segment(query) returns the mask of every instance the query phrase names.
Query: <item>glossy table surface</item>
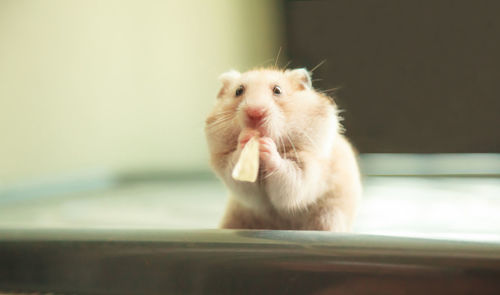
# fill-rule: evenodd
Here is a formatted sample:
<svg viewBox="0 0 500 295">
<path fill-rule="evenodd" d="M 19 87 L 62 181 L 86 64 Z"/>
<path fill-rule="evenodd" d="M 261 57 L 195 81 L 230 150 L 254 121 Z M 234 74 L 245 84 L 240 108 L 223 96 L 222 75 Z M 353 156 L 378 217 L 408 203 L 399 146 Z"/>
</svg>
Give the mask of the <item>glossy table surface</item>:
<svg viewBox="0 0 500 295">
<path fill-rule="evenodd" d="M 500 294 L 500 243 L 467 242 L 319 232 L 204 230 L 0 230 L 0 293 L 104 294 L 393 294 Z"/>
</svg>

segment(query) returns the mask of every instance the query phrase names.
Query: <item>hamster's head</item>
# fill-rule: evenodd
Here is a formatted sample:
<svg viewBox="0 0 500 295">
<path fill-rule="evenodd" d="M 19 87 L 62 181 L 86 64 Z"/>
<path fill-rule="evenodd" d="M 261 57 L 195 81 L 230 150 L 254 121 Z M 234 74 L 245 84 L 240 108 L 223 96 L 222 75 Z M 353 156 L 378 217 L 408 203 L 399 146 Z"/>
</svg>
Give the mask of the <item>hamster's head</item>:
<svg viewBox="0 0 500 295">
<path fill-rule="evenodd" d="M 272 137 L 281 153 L 289 149 L 304 150 L 313 150 L 320 153 L 329 151 L 333 141 L 339 130 L 336 106 L 331 98 L 313 89 L 309 72 L 305 69 L 282 70 L 272 69 L 258 69 L 242 73 L 235 71 L 230 71 L 219 76 L 223 85 L 218 94 L 215 106 L 206 121 L 206 134 L 210 149 L 214 152 L 229 152 L 236 149 L 238 135 L 243 129 L 250 128 L 258 131 L 260 136 Z"/>
</svg>

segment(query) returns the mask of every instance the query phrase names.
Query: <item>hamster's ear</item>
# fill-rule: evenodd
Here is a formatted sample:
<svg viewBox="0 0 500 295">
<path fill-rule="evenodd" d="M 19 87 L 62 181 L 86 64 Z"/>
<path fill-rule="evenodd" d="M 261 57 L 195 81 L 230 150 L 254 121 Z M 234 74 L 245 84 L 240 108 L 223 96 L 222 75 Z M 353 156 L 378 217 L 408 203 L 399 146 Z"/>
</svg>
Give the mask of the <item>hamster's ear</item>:
<svg viewBox="0 0 500 295">
<path fill-rule="evenodd" d="M 224 73 L 219 76 L 219 80 L 225 84 L 225 83 L 229 83 L 235 80 L 241 76 L 240 72 L 239 72 L 235 70 L 231 70 L 229 71 Z"/>
<path fill-rule="evenodd" d="M 297 82 L 299 86 L 303 89 L 310 89 L 312 88 L 312 84 L 310 74 L 305 68 L 298 68 L 300 69 L 288 70 L 286 72 L 286 76 L 292 81 Z"/>
<path fill-rule="evenodd" d="M 223 83 L 223 85 L 219 92 L 217 96 L 219 98 L 223 96 L 227 88 L 237 79 L 241 76 L 240 72 L 239 72 L 235 70 L 231 70 L 229 71 L 224 73 L 219 76 L 219 80 Z"/>
</svg>

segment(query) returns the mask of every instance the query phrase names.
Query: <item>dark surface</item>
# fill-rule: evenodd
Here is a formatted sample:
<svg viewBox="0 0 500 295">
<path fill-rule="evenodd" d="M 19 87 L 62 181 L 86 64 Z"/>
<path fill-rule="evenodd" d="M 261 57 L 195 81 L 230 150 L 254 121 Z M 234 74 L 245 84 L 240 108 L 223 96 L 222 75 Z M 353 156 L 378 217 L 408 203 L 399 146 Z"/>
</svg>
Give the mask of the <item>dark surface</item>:
<svg viewBox="0 0 500 295">
<path fill-rule="evenodd" d="M 327 61 L 313 73 L 313 78 L 323 79 L 314 83 L 316 87 L 324 89 L 340 86 L 337 101 L 344 113 L 347 134 L 361 152 L 408 152 L 412 153 L 447 152 L 500 152 L 500 135 L 498 131 L 500 124 L 500 2 L 492 0 L 466 1 L 462 0 L 412 1 L 383 0 L 377 1 L 286 1 L 287 31 L 287 51 L 293 67 L 306 67 L 310 69 L 322 61 Z"/>
<path fill-rule="evenodd" d="M 500 244 L 469 243 L 338 234 L 319 232 L 211 230 L 201 231 L 9 231 L 0 231 L 0 291 L 35 292 L 65 294 L 323 294 L 500 294 Z"/>
</svg>

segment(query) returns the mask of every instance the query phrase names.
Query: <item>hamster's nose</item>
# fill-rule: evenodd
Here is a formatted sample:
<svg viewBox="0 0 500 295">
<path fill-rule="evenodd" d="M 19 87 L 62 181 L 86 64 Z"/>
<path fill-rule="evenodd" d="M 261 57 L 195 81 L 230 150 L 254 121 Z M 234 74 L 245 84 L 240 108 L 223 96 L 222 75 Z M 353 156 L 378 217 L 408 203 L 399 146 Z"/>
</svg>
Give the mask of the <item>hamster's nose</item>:
<svg viewBox="0 0 500 295">
<path fill-rule="evenodd" d="M 263 107 L 247 107 L 245 111 L 249 119 L 255 122 L 258 121 L 262 120 L 266 115 L 266 109 Z"/>
</svg>

